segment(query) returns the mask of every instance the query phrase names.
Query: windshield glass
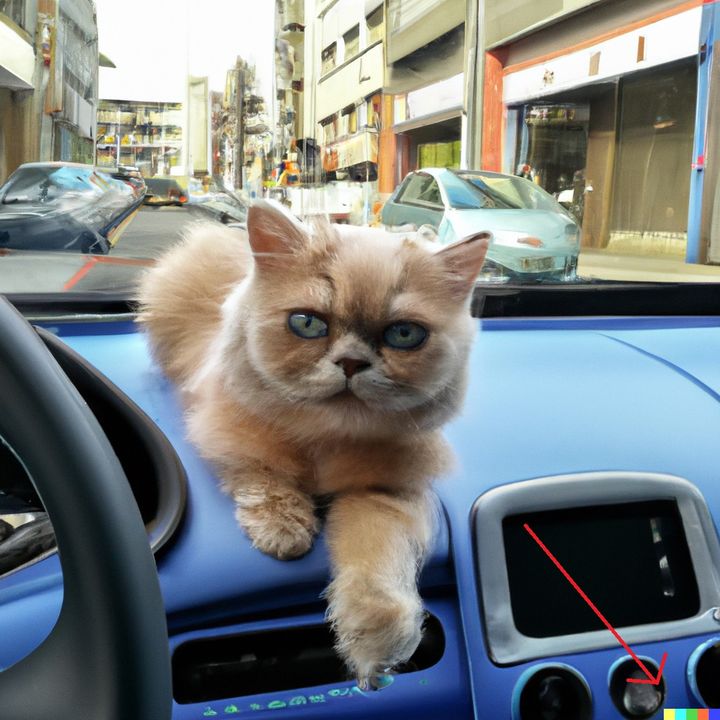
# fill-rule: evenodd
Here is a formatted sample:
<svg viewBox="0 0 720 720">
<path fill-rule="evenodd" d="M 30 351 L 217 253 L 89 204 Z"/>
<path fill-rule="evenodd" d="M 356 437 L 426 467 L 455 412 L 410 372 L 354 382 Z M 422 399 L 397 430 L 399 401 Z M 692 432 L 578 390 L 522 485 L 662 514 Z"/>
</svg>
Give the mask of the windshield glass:
<svg viewBox="0 0 720 720">
<path fill-rule="evenodd" d="M 493 236 L 479 283 L 716 282 L 720 277 L 720 189 L 717 159 L 709 149 L 720 143 L 717 107 L 720 77 L 710 71 L 717 18 L 713 3 L 643 0 L 631 4 L 574 0 L 556 4 L 519 0 L 510 9 L 505 0 L 219 0 L 149 3 L 138 0 L 0 0 L 0 293 L 49 293 L 49 302 L 67 293 L 102 293 L 132 299 L 141 273 L 198 221 L 228 226 L 242 236 L 250 204 L 260 198 L 281 204 L 299 218 L 412 232 L 420 227 L 442 245 L 485 230 Z"/>
<path fill-rule="evenodd" d="M 100 195 L 107 187 L 107 180 L 103 181 L 99 175 L 88 172 L 84 169 L 70 166 L 64 167 L 35 167 L 29 166 L 18 169 L 4 186 L 1 195 L 3 204 L 22 203 L 46 203 L 56 201 L 70 193 L 86 193 L 90 195 Z"/>
<path fill-rule="evenodd" d="M 521 178 L 493 173 L 488 173 L 465 171 L 457 171 L 457 176 L 464 182 L 464 187 L 471 190 L 473 201 L 466 195 L 449 191 L 450 204 L 454 207 L 461 209 L 467 207 L 475 208 L 522 209 L 539 210 L 566 214 L 561 205 L 551 196 L 535 184 Z"/>
</svg>

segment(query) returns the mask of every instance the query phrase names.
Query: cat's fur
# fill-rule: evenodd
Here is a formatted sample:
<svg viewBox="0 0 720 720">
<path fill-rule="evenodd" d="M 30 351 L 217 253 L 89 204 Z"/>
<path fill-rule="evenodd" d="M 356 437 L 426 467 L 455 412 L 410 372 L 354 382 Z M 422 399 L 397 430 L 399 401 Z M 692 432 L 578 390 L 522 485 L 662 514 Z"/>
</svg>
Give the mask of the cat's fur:
<svg viewBox="0 0 720 720">
<path fill-rule="evenodd" d="M 338 649 L 361 683 L 411 656 L 420 639 L 423 611 L 415 580 L 431 539 L 433 507 L 430 481 L 447 468 L 448 452 L 438 428 L 457 411 L 465 389 L 467 356 L 475 327 L 469 312 L 471 289 L 488 247 L 485 233 L 437 252 L 421 238 L 376 230 L 318 224 L 309 229 L 268 204 L 258 203 L 249 210 L 247 239 L 232 229 L 199 225 L 180 245 L 170 250 L 146 276 L 141 289 L 139 319 L 148 330 L 156 359 L 183 392 L 190 438 L 217 469 L 225 490 L 235 499 L 237 520 L 259 550 L 285 560 L 307 553 L 318 530 L 313 497 L 331 496 L 325 527 L 334 575 L 326 595 Z M 417 350 L 394 350 L 381 343 L 383 328 L 398 320 L 419 322 L 430 331 L 426 342 Z M 327 338 L 301 339 L 288 329 L 288 314 L 300 310 L 317 312 L 329 322 Z M 370 366 L 346 378 L 341 360 L 349 358 Z"/>
</svg>

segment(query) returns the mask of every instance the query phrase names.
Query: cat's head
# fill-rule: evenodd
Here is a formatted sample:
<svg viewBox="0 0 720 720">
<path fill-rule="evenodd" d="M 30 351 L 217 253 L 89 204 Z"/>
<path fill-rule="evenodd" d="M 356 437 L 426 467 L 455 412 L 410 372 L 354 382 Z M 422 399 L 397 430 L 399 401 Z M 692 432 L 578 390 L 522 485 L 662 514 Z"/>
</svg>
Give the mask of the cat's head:
<svg viewBox="0 0 720 720">
<path fill-rule="evenodd" d="M 240 391 L 277 409 L 279 403 L 303 412 L 307 420 L 351 434 L 381 434 L 405 427 L 435 427 L 455 412 L 463 396 L 468 352 L 475 325 L 468 310 L 472 289 L 487 252 L 488 236 L 485 232 L 441 249 L 414 233 L 400 234 L 374 229 L 316 223 L 308 228 L 266 203 L 257 203 L 248 214 L 248 235 L 254 258 L 254 271 L 225 305 L 225 333 L 235 334 L 226 358 L 241 352 L 250 367 L 240 368 L 236 385 Z"/>
</svg>

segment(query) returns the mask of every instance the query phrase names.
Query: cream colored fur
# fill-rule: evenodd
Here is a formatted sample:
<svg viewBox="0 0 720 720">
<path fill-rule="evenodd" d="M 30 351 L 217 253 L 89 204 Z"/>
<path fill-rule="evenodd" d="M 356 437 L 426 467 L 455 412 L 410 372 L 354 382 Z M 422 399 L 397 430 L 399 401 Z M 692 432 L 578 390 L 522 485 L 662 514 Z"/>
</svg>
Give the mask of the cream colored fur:
<svg viewBox="0 0 720 720">
<path fill-rule="evenodd" d="M 216 467 L 224 489 L 235 499 L 237 520 L 259 550 L 285 560 L 307 553 L 318 530 L 314 498 L 332 496 L 325 527 L 334 576 L 326 594 L 339 652 L 362 684 L 371 683 L 377 674 L 411 657 L 420 640 L 423 609 L 415 582 L 432 537 L 434 506 L 430 482 L 447 468 L 449 454 L 438 428 L 458 410 L 464 393 L 467 358 L 475 326 L 468 311 L 471 288 L 488 246 L 484 234 L 436 253 L 423 239 L 366 229 L 323 225 L 303 226 L 267 204 L 260 203 L 249 210 L 248 235 L 218 226 L 197 226 L 145 276 L 140 295 L 140 320 L 148 331 L 155 357 L 184 395 L 190 439 Z M 429 332 L 426 342 L 416 350 L 397 350 L 382 344 L 383 328 L 401 320 L 421 323 Z M 310 339 L 298 338 L 288 327 L 289 313 L 310 310 L 328 320 L 328 337 Z M 346 378 L 342 362 L 348 357 L 368 364 L 366 368 Z"/>
</svg>

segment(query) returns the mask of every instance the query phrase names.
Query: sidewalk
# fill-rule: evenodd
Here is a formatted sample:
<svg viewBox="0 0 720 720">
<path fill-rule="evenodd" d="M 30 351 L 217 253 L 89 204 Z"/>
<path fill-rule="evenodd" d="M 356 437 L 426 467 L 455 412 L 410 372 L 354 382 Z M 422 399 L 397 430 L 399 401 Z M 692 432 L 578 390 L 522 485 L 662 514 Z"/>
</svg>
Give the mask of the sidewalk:
<svg viewBox="0 0 720 720">
<path fill-rule="evenodd" d="M 689 264 L 675 258 L 640 256 L 589 249 L 582 249 L 579 257 L 578 272 L 579 277 L 644 282 L 720 282 L 720 266 Z"/>
</svg>

